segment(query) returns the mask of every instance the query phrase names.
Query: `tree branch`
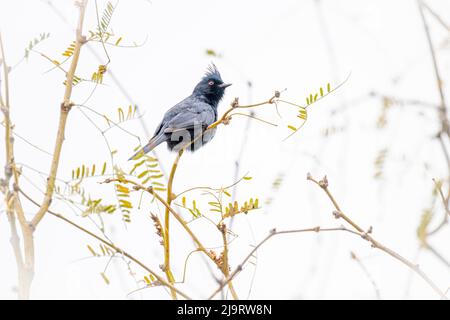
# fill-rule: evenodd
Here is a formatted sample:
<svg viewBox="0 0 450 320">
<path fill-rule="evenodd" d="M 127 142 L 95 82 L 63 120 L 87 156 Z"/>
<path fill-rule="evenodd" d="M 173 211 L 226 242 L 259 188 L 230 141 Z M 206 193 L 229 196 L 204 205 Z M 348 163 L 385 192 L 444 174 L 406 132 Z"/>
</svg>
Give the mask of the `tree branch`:
<svg viewBox="0 0 450 320">
<path fill-rule="evenodd" d="M 432 41 L 428 25 L 425 17 L 424 10 L 424 4 L 422 0 L 417 0 L 421 18 L 423 23 L 424 28 L 428 44 L 430 53 L 432 59 L 436 82 L 440 98 L 440 105 L 439 112 L 442 125 L 441 131 L 449 135 L 449 124 L 447 116 L 447 108 L 443 86 L 443 82 L 440 73 L 437 60 L 435 50 Z"/>
<path fill-rule="evenodd" d="M 359 235 L 359 233 L 348 229 L 344 227 L 332 228 L 322 228 L 318 226 L 317 227 L 302 229 L 288 230 L 278 231 L 275 229 L 270 230 L 269 234 L 261 241 L 258 243 L 235 269 L 220 285 L 208 298 L 209 300 L 213 298 L 218 293 L 223 289 L 223 287 L 230 283 L 239 272 L 242 271 L 245 264 L 261 246 L 274 236 L 284 234 L 289 234 L 311 232 L 322 232 L 339 231 L 343 231 Z"/>
<path fill-rule="evenodd" d="M 170 233 L 169 229 L 170 221 L 170 212 L 169 210 L 173 197 L 174 199 L 172 190 L 173 182 L 177 167 L 178 167 L 178 163 L 183 153 L 184 149 L 181 149 L 178 153 L 174 161 L 170 174 L 168 181 L 167 188 L 167 201 L 166 199 L 168 205 L 165 209 L 164 226 L 163 241 L 164 239 L 164 270 L 166 274 L 168 281 L 173 284 L 175 280 L 171 271 L 170 264 Z M 177 298 L 175 292 L 171 292 L 173 300 Z"/>
<path fill-rule="evenodd" d="M 210 259 L 216 264 L 219 269 L 223 273 L 220 263 L 215 258 L 211 252 L 206 249 L 197 237 L 192 231 L 189 227 L 186 221 L 165 201 L 158 193 L 154 191 L 153 187 L 146 187 L 134 181 L 126 179 L 120 178 L 110 178 L 100 183 L 105 183 L 118 182 L 126 184 L 132 184 L 134 190 L 142 190 L 147 192 L 156 198 L 163 206 L 169 210 L 171 214 L 175 217 L 192 239 L 196 245 L 199 251 L 203 252 Z"/>
<path fill-rule="evenodd" d="M 5 178 L 2 182 L 2 190 L 4 190 L 5 197 L 7 201 L 7 212 L 11 233 L 11 241 L 16 261 L 18 271 L 19 299 L 28 299 L 30 286 L 34 273 L 34 249 L 32 232 L 27 221 L 26 221 L 22 206 L 16 189 L 19 183 L 19 173 L 16 166 L 14 158 L 14 146 L 13 127 L 10 115 L 9 84 L 9 68 L 7 64 L 2 38 L 0 33 L 0 45 L 1 61 L 3 65 L 3 70 L 5 86 L 5 100 L 1 97 L 0 102 L 0 106 L 4 116 L 6 157 L 5 170 Z M 24 258 L 22 255 L 20 244 L 20 239 L 17 232 L 16 221 L 16 214 L 22 231 L 24 243 Z M 10 181 L 12 176 L 14 179 L 14 186 L 12 190 L 10 188 Z"/>
<path fill-rule="evenodd" d="M 167 282 L 153 270 L 124 250 L 110 242 L 104 239 L 74 222 L 60 214 L 53 211 L 47 208 L 47 212 L 51 215 L 67 223 L 81 231 L 86 234 L 92 237 L 106 245 L 118 253 L 121 254 L 129 259 L 134 262 L 145 270 L 153 275 L 161 285 L 168 287 L 170 290 L 174 290 L 176 292 L 181 296 L 189 300 L 191 299 L 189 296 L 178 289 L 171 284 Z M 26 194 L 20 189 L 21 194 L 32 203 L 37 206 L 40 204 Z"/>
<path fill-rule="evenodd" d="M 357 224 L 342 212 L 342 211 L 334 198 L 328 188 L 328 181 L 326 175 L 322 180 L 318 181 L 308 174 L 306 179 L 313 182 L 317 185 L 326 193 L 328 197 L 337 211 L 332 212 L 336 219 L 342 218 L 353 227 L 357 230 L 357 234 L 358 234 L 365 240 L 370 242 L 373 248 L 376 248 L 386 253 L 402 263 L 408 267 L 421 277 L 440 297 L 444 299 L 448 299 L 441 289 L 419 268 L 419 266 L 414 264 L 391 249 L 383 245 L 372 237 L 370 234 L 372 230 L 371 226 L 368 231 L 363 231 L 363 229 Z"/>
<path fill-rule="evenodd" d="M 55 186 L 55 181 L 58 169 L 62 147 L 65 136 L 65 130 L 67 119 L 73 103 L 70 101 L 73 87 L 73 81 L 75 73 L 77 67 L 82 45 L 85 43 L 86 39 L 82 34 L 86 5 L 88 0 L 83 0 L 78 2 L 79 10 L 79 14 L 78 25 L 76 31 L 76 40 L 70 68 L 66 75 L 65 87 L 65 91 L 62 104 L 61 104 L 59 124 L 50 171 L 48 176 L 46 190 L 44 198 L 39 210 L 33 218 L 31 224 L 34 229 L 42 219 L 50 206 Z"/>
</svg>

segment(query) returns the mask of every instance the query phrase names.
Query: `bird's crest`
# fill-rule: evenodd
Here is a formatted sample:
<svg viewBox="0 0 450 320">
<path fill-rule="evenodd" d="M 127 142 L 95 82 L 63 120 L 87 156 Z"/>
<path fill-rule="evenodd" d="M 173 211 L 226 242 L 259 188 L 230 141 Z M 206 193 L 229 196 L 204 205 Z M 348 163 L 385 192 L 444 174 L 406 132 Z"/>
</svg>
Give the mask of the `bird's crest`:
<svg viewBox="0 0 450 320">
<path fill-rule="evenodd" d="M 205 79 L 208 79 L 213 78 L 221 80 L 221 76 L 217 68 L 214 63 L 211 63 L 208 67 L 206 72 L 204 76 Z"/>
</svg>

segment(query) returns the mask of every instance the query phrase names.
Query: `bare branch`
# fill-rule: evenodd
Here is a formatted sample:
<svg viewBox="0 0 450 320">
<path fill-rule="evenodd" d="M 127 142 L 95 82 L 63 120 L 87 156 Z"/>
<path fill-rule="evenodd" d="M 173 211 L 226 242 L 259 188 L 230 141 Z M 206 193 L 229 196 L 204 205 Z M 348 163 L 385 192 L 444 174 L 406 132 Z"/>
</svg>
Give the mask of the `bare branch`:
<svg viewBox="0 0 450 320">
<path fill-rule="evenodd" d="M 423 24 L 428 44 L 430 53 L 432 59 L 436 82 L 440 98 L 440 105 L 439 112 L 442 125 L 441 131 L 449 135 L 449 124 L 447 116 L 447 108 L 443 86 L 443 82 L 440 73 L 439 69 L 435 50 L 432 41 L 428 25 L 425 16 L 423 9 L 424 9 L 424 2 L 421 0 L 417 0 L 419 9 Z"/>
<path fill-rule="evenodd" d="M 34 229 L 42 219 L 50 206 L 55 186 L 55 181 L 58 169 L 61 152 L 65 134 L 65 129 L 68 116 L 72 106 L 72 102 L 70 101 L 73 87 L 73 81 L 75 73 L 77 67 L 82 45 L 86 42 L 86 38 L 82 35 L 83 25 L 87 0 L 83 0 L 78 2 L 79 10 L 79 14 L 78 25 L 76 31 L 76 40 L 70 68 L 66 75 L 65 87 L 65 91 L 62 104 L 61 105 L 60 116 L 57 135 L 56 139 L 51 167 L 47 182 L 45 197 L 39 210 L 33 218 L 31 224 Z"/>
<path fill-rule="evenodd" d="M 302 229 L 288 230 L 278 231 L 275 229 L 270 230 L 269 234 L 261 241 L 258 243 L 235 269 L 220 285 L 208 298 L 210 300 L 222 290 L 224 286 L 225 286 L 236 277 L 238 273 L 243 270 L 244 266 L 247 262 L 261 246 L 274 236 L 284 234 L 293 234 L 309 232 L 322 232 L 339 231 L 343 231 L 359 235 L 359 233 L 348 229 L 344 227 L 332 228 L 322 228 L 318 226 L 317 227 Z"/>
<path fill-rule="evenodd" d="M 364 231 L 360 226 L 343 213 L 338 204 L 332 195 L 328 188 L 328 181 L 326 177 L 319 181 L 315 180 L 308 172 L 307 179 L 313 182 L 320 187 L 325 192 L 337 211 L 332 212 L 336 219 L 342 218 L 353 227 L 357 230 L 357 234 L 361 235 L 361 238 L 371 243 L 372 247 L 383 251 L 397 260 L 404 264 L 411 269 L 423 279 L 440 297 L 444 299 L 448 299 L 441 289 L 420 269 L 418 265 L 414 264 L 402 256 L 391 249 L 383 245 L 371 236 L 372 228 L 370 227 L 368 231 Z"/>
<path fill-rule="evenodd" d="M 188 295 L 184 293 L 166 281 L 154 271 L 139 260 L 130 254 L 119 247 L 95 234 L 60 214 L 48 209 L 47 212 L 53 216 L 71 225 L 86 234 L 92 237 L 106 245 L 112 249 L 116 252 L 128 258 L 140 266 L 145 270 L 153 275 L 161 285 L 165 286 L 172 290 L 176 292 L 181 296 L 189 300 L 191 299 Z M 37 206 L 40 204 L 34 200 L 20 189 L 21 194 L 31 202 Z"/>
<path fill-rule="evenodd" d="M 365 266 L 357 255 L 352 251 L 350 253 L 352 259 L 356 261 L 360 267 L 371 283 L 374 289 L 377 299 L 381 299 L 380 292 L 380 291 L 375 281 Z"/>
</svg>

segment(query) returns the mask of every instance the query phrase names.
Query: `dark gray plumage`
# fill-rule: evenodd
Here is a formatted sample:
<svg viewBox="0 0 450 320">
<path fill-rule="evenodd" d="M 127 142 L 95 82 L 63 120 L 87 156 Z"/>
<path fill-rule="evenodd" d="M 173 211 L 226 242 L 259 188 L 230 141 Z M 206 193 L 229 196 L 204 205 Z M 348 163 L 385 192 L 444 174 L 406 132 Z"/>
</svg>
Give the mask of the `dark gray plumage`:
<svg viewBox="0 0 450 320">
<path fill-rule="evenodd" d="M 148 144 L 131 157 L 130 160 L 138 157 L 152 150 L 161 143 L 166 142 L 169 150 L 178 151 L 183 148 L 193 151 L 197 150 L 212 139 L 215 133 L 216 128 L 205 131 L 207 127 L 216 121 L 218 115 L 217 111 L 218 105 L 224 94 L 225 88 L 231 85 L 223 82 L 220 74 L 215 65 L 213 63 L 208 69 L 206 73 L 194 89 L 193 93 L 170 109 L 165 114 L 162 121 L 158 126 L 153 136 L 150 140 Z"/>
</svg>

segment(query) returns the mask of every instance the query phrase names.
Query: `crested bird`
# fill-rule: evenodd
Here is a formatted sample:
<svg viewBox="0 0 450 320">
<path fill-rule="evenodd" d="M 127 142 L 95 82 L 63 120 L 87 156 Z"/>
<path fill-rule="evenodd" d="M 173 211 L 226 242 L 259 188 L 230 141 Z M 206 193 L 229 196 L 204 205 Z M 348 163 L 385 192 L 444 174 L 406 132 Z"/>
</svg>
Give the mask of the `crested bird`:
<svg viewBox="0 0 450 320">
<path fill-rule="evenodd" d="M 178 152 L 183 149 L 195 151 L 211 140 L 215 134 L 216 128 L 206 129 L 217 120 L 218 114 L 218 106 L 225 93 L 225 89 L 231 85 L 230 83 L 224 83 L 216 66 L 211 64 L 202 78 L 195 87 L 192 94 L 168 110 L 165 114 L 161 122 L 157 127 L 153 136 L 145 146 L 132 156 L 129 160 L 136 159 L 149 152 L 161 143 L 166 142 L 169 150 Z"/>
</svg>

